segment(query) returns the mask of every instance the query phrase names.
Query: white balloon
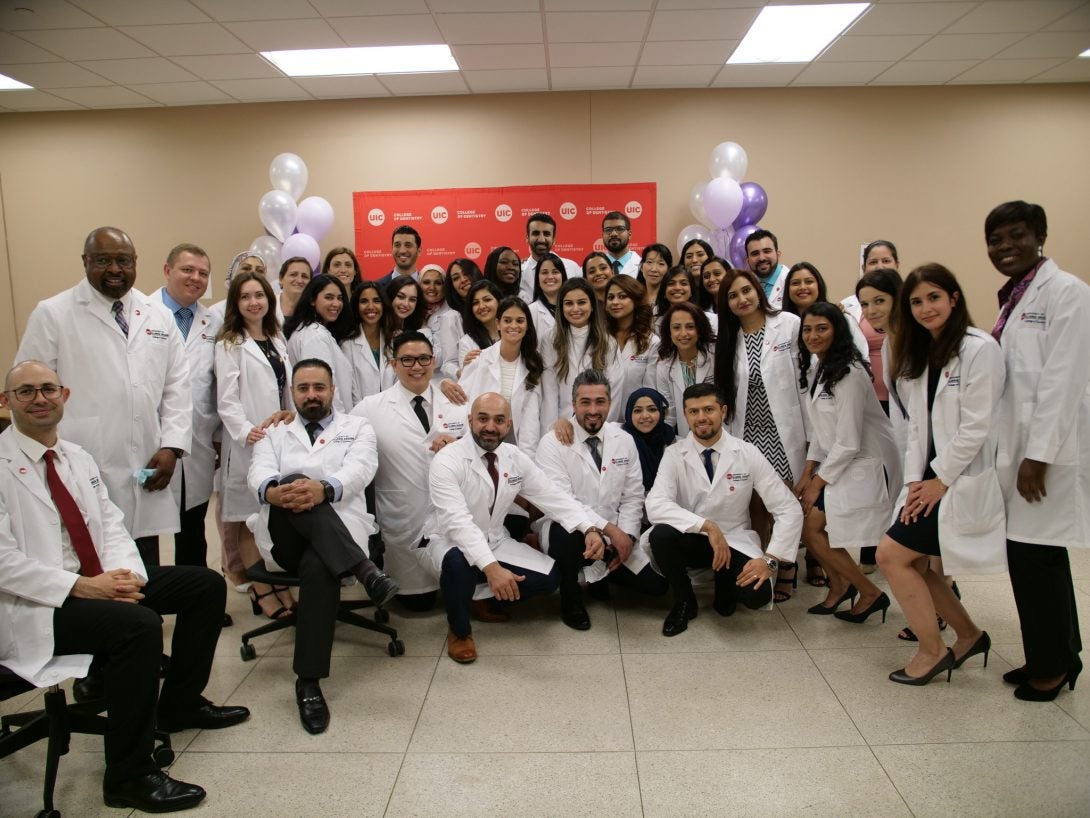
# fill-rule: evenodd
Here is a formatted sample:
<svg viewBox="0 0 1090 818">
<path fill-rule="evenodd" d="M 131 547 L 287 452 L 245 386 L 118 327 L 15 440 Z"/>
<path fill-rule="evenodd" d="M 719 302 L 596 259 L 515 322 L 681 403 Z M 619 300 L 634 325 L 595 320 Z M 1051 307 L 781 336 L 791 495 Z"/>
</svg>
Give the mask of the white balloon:
<svg viewBox="0 0 1090 818">
<path fill-rule="evenodd" d="M 269 235 L 263 235 L 254 239 L 249 249 L 249 253 L 259 257 L 265 262 L 267 275 L 271 279 L 278 270 L 281 263 L 281 242 Z"/>
<path fill-rule="evenodd" d="M 709 182 L 705 189 L 704 196 L 704 206 L 712 226 L 721 229 L 728 228 L 741 211 L 744 200 L 740 185 L 734 179 L 727 177 L 717 177 Z"/>
<path fill-rule="evenodd" d="M 313 237 L 303 233 L 298 233 L 291 236 L 285 241 L 281 250 L 283 258 L 288 258 L 299 256 L 307 259 L 311 266 L 312 270 L 317 270 L 321 256 L 319 244 Z"/>
<path fill-rule="evenodd" d="M 704 191 L 708 182 L 697 182 L 692 187 L 690 199 L 690 210 L 699 223 L 704 224 L 709 223 L 703 202 Z"/>
<path fill-rule="evenodd" d="M 272 190 L 263 195 L 259 203 L 259 218 L 267 230 L 281 242 L 285 241 L 295 228 L 297 217 L 297 207 L 293 198 L 286 192 L 282 190 Z"/>
<path fill-rule="evenodd" d="M 712 151 L 709 162 L 709 171 L 712 178 L 727 177 L 740 183 L 744 179 L 748 166 L 748 158 L 746 152 L 739 144 L 732 142 L 724 142 L 717 145 Z"/>
<path fill-rule="evenodd" d="M 300 157 L 291 153 L 283 153 L 276 156 L 272 161 L 269 168 L 269 179 L 273 188 L 287 192 L 291 197 L 293 201 L 297 201 L 305 189 L 308 182 L 308 171 L 306 165 Z"/>
<path fill-rule="evenodd" d="M 322 240 L 331 228 L 334 222 L 334 211 L 328 201 L 321 197 L 311 196 L 299 203 L 297 210 L 297 226 L 300 233 L 309 235 L 318 241 Z"/>
<path fill-rule="evenodd" d="M 679 256 L 686 243 L 694 239 L 699 239 L 710 243 L 711 235 L 710 231 L 704 225 L 698 224 L 690 224 L 682 229 L 678 235 L 676 247 Z"/>
</svg>

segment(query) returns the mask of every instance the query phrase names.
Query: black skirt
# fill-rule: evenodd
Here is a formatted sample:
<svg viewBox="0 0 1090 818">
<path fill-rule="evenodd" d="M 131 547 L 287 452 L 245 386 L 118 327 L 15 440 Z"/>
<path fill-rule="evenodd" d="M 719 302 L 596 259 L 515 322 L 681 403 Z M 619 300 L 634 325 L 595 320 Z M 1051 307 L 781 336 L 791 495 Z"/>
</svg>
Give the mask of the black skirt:
<svg viewBox="0 0 1090 818">
<path fill-rule="evenodd" d="M 939 508 L 941 504 L 941 499 L 927 516 L 920 515 L 914 522 L 906 524 L 901 521 L 900 516 L 903 509 L 899 510 L 897 519 L 887 531 L 887 536 L 899 544 L 909 549 L 928 556 L 941 556 L 939 542 L 938 519 Z"/>
</svg>

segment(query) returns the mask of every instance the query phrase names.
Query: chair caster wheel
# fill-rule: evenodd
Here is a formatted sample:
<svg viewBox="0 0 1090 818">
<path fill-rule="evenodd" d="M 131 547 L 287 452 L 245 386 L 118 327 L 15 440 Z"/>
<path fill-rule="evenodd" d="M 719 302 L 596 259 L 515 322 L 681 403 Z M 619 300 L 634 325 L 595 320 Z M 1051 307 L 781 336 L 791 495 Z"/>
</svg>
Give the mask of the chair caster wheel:
<svg viewBox="0 0 1090 818">
<path fill-rule="evenodd" d="M 388 654 L 392 657 L 405 654 L 405 647 L 403 641 L 399 639 L 394 639 L 389 642 L 387 648 Z"/>
<path fill-rule="evenodd" d="M 37 813 L 37 818 L 61 818 L 61 814 L 59 811 L 54 809 L 55 810 L 42 810 Z"/>
<path fill-rule="evenodd" d="M 175 760 L 175 754 L 172 748 L 164 745 L 160 745 L 154 750 L 152 755 L 153 759 L 160 768 L 165 768 L 170 766 Z"/>
<path fill-rule="evenodd" d="M 257 657 L 256 649 L 252 644 L 247 643 L 240 646 L 240 653 L 242 661 L 251 661 Z"/>
<path fill-rule="evenodd" d="M 385 624 L 390 620 L 390 615 L 388 611 L 378 607 L 375 611 L 374 618 L 375 622 L 381 624 Z"/>
</svg>

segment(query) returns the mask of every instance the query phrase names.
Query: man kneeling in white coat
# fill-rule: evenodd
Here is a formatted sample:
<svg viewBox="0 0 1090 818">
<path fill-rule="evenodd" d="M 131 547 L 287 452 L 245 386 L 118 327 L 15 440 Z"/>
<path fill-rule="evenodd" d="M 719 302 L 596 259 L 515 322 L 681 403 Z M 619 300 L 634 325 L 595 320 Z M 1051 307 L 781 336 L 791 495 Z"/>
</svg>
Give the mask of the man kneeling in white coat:
<svg viewBox="0 0 1090 818">
<path fill-rule="evenodd" d="M 649 539 L 654 559 L 672 588 L 674 603 L 662 626 L 665 637 L 682 633 L 698 610 L 687 567 L 712 568 L 715 573 L 714 609 L 722 616 L 732 615 L 739 600 L 751 610 L 768 606 L 772 599 L 772 586 L 779 563 L 794 562 L 803 523 L 802 508 L 773 468 L 756 447 L 722 432 L 727 408 L 713 384 L 697 384 L 684 389 L 683 409 L 691 434 L 666 450 L 656 480 L 647 496 L 646 509 L 651 528 Z M 755 490 L 775 521 L 766 553 L 761 551 L 759 535 L 752 529 L 749 511 L 751 496 Z"/>
<path fill-rule="evenodd" d="M 427 555 L 439 577 L 448 619 L 448 654 L 455 662 L 468 663 L 478 658 L 469 618 L 472 599 L 490 597 L 508 603 L 529 596 L 552 593 L 558 587 L 559 573 L 552 559 L 529 546 L 511 538 L 503 526 L 505 513 L 516 496 L 521 496 L 569 530 L 583 531 L 586 548 L 601 558 L 607 546 L 588 509 L 558 488 L 532 460 L 515 446 L 502 442 L 510 429 L 510 405 L 501 395 L 492 392 L 481 395 L 472 403 L 469 420 L 470 434 L 441 450 L 434 458 L 428 478 L 432 511 L 425 528 Z"/>
</svg>

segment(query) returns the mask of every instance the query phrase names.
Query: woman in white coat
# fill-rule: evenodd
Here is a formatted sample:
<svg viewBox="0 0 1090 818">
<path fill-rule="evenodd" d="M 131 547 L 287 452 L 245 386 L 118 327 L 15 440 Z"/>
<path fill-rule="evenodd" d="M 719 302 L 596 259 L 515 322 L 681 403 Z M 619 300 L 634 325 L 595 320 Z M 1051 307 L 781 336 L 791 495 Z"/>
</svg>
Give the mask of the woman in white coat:
<svg viewBox="0 0 1090 818">
<path fill-rule="evenodd" d="M 437 334 L 428 325 L 428 306 L 422 285 L 410 276 L 397 276 L 386 285 L 384 295 L 388 310 L 392 317 L 391 338 L 402 332 L 418 331 L 425 335 L 432 346 L 434 357 L 441 359 L 443 355 Z M 436 375 L 437 379 L 441 380 L 441 375 Z M 430 275 L 435 276 L 434 269 Z"/>
<path fill-rule="evenodd" d="M 980 631 L 937 569 L 927 567 L 928 557 L 942 556 L 946 569 L 963 573 L 997 573 L 1005 570 L 1005 520 L 1002 496 L 995 468 L 997 433 L 992 411 L 1003 390 L 1004 370 L 1000 348 L 990 336 L 972 327 L 962 289 L 951 272 L 939 264 L 928 264 L 910 272 L 897 302 L 897 323 L 901 329 L 894 343 L 891 374 L 903 377 L 910 416 L 904 474 L 905 485 L 895 506 L 898 511 L 893 524 L 879 544 L 878 561 L 918 641 L 918 650 L 904 668 L 889 675 L 892 681 L 919 686 L 945 670 L 960 667 L 969 657 L 983 652 L 985 666 L 991 643 L 987 632 Z M 951 649 L 943 642 L 935 616 L 940 615 L 953 627 L 957 637 Z"/>
<path fill-rule="evenodd" d="M 340 279 L 330 274 L 321 274 L 312 278 L 302 293 L 295 310 L 284 326 L 284 334 L 288 341 L 288 354 L 293 362 L 313 358 L 323 360 L 333 371 L 334 390 L 333 405 L 337 411 L 345 412 L 351 409 L 352 385 L 351 367 L 339 344 L 346 334 L 350 323 L 345 307 L 348 299 L 345 287 Z"/>
<path fill-rule="evenodd" d="M 458 341 L 453 371 L 448 370 L 443 373 L 445 377 L 455 380 L 460 378 L 464 370 L 481 352 L 494 344 L 498 339 L 497 308 L 504 295 L 494 283 L 486 279 L 482 279 L 471 286 L 467 296 L 462 318 L 464 333 Z"/>
<path fill-rule="evenodd" d="M 539 339 L 544 337 L 555 327 L 558 293 L 568 277 L 566 268 L 561 258 L 553 253 L 546 253 L 537 263 L 534 269 L 534 280 L 532 300 L 529 305 L 536 334 Z"/>
<path fill-rule="evenodd" d="M 757 277 L 750 270 L 736 270 L 728 268 L 719 285 L 721 332 L 717 335 L 715 381 L 727 402 L 730 434 L 756 446 L 789 486 L 793 487 L 801 476 L 806 453 L 805 412 L 798 384 L 798 342 L 799 318 L 772 308 Z M 788 601 L 797 582 L 796 563 L 780 563 L 772 598 L 778 603 Z M 754 514 L 753 526 L 766 540 L 771 521 L 766 513 Z M 726 265 L 725 260 L 713 258 L 707 264 Z"/>
<path fill-rule="evenodd" d="M 636 390 L 653 384 L 656 363 L 658 359 L 659 339 L 654 332 L 653 310 L 646 302 L 646 291 L 644 285 L 631 276 L 614 276 L 606 287 L 605 320 L 607 331 L 616 343 L 618 359 L 623 372 L 622 388 L 620 394 L 612 396 L 612 400 L 625 405 L 629 396 Z"/>
<path fill-rule="evenodd" d="M 456 379 L 461 362 L 457 360 L 459 341 L 464 333 L 463 324 L 463 314 L 469 290 L 474 283 L 482 279 L 483 275 L 476 263 L 466 258 L 455 258 L 447 267 L 444 289 L 446 302 L 450 310 L 439 314 L 438 321 L 438 334 L 441 356 L 437 356 L 436 376 Z"/>
<path fill-rule="evenodd" d="M 269 418 L 290 405 L 290 362 L 275 314 L 275 295 L 264 276 L 251 272 L 236 274 L 232 280 L 225 303 L 224 323 L 217 339 L 214 357 L 217 386 L 217 407 L 223 427 L 220 473 L 220 510 L 223 522 L 224 549 L 235 548 L 246 567 L 259 561 L 260 555 L 245 521 L 258 510 L 259 502 L 247 486 L 247 474 L 254 444 L 264 437 Z M 285 617 L 294 604 L 287 589 L 274 589 L 260 583 L 252 583 L 249 591 L 255 614 L 261 612 L 273 619 Z"/>
<path fill-rule="evenodd" d="M 349 363 L 352 375 L 351 403 L 353 407 L 366 397 L 393 385 L 396 377 L 390 364 L 392 332 L 392 315 L 387 307 L 381 290 L 375 281 L 363 281 L 351 295 L 348 314 L 354 323 L 341 343 L 341 349 Z"/>
<path fill-rule="evenodd" d="M 300 256 L 294 256 L 285 260 L 281 265 L 278 276 L 280 290 L 276 302 L 276 316 L 281 326 L 285 323 L 287 318 L 291 316 L 307 284 L 313 276 L 313 271 L 308 260 Z"/>
<path fill-rule="evenodd" d="M 1066 684 L 1072 690 L 1081 669 L 1081 641 L 1067 548 L 1088 548 L 1090 522 L 1090 288 L 1042 254 L 1047 235 L 1047 218 L 1041 206 L 1016 200 L 995 207 L 984 222 L 988 254 L 994 267 L 1009 280 L 1000 291 L 1001 311 L 992 335 L 999 340 L 1007 370 L 1006 386 L 997 408 L 999 432 L 997 468 L 1006 503 L 1008 567 L 1021 627 L 1026 664 L 1003 675 L 1006 682 L 1017 685 L 1015 696 L 1026 701 L 1052 700 Z"/>
<path fill-rule="evenodd" d="M 873 391 L 869 368 L 853 343 L 846 319 L 837 305 L 821 302 L 813 304 L 802 317 L 799 358 L 800 386 L 807 391 L 809 400 L 810 444 L 802 477 L 796 487 L 805 515 L 803 543 L 819 559 L 829 578 L 829 592 L 825 601 L 808 608 L 809 614 L 832 615 L 849 622 L 862 623 L 874 612 L 882 611 L 883 622 L 890 602 L 888 596 L 868 579 L 845 549 L 877 544 L 891 518 L 890 486 L 901 486 L 900 466 L 889 423 Z M 854 598 L 858 590 L 859 598 L 850 612 L 836 611 L 843 602 Z M 817 371 L 810 374 L 812 359 L 818 361 Z"/>
<path fill-rule="evenodd" d="M 818 269 L 811 263 L 804 261 L 792 265 L 785 276 L 782 309 L 785 313 L 801 316 L 813 303 L 828 302 L 826 282 Z M 856 318 L 846 311 L 845 314 L 854 344 L 864 359 L 869 359 L 869 346 L 865 336 Z"/>
<path fill-rule="evenodd" d="M 715 369 L 715 336 L 705 313 L 689 301 L 671 305 L 661 319 L 659 353 L 654 372 L 652 387 L 666 398 L 668 405 L 666 423 L 674 429 L 679 439 L 689 434 L 689 428 L 684 416 L 682 395 L 687 387 L 699 383 L 713 382 Z"/>
</svg>

